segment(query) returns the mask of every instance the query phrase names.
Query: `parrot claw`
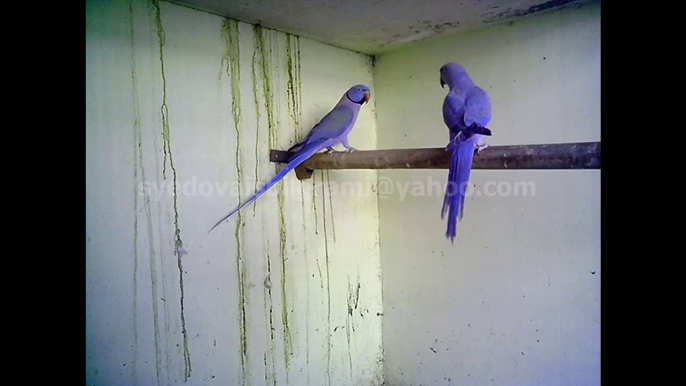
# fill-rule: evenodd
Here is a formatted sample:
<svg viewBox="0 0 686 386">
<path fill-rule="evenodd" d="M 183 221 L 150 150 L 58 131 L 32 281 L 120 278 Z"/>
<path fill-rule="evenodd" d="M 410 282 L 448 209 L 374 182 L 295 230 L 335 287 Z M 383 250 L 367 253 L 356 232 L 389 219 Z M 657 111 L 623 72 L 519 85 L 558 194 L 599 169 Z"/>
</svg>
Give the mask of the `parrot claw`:
<svg viewBox="0 0 686 386">
<path fill-rule="evenodd" d="M 475 154 L 477 155 L 481 153 L 481 152 L 487 148 L 488 148 L 488 144 L 476 144 L 475 147 Z"/>
<path fill-rule="evenodd" d="M 328 154 L 336 152 L 334 148 L 333 150 L 333 147 L 327 147 L 325 153 L 326 154 Z"/>
<path fill-rule="evenodd" d="M 352 147 L 348 147 L 346 150 L 347 153 L 351 153 L 357 151 L 357 149 Z"/>
</svg>

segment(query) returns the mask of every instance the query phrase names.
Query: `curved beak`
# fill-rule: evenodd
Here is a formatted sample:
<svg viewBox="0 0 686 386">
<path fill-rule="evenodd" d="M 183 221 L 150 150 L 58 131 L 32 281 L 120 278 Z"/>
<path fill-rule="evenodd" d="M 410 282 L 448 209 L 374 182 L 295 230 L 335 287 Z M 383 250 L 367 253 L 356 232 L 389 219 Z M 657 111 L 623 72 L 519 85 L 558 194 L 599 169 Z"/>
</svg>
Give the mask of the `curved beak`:
<svg viewBox="0 0 686 386">
<path fill-rule="evenodd" d="M 365 92 L 364 97 L 364 103 L 368 103 L 368 102 L 370 99 L 370 94 L 369 92 Z"/>
<path fill-rule="evenodd" d="M 441 77 L 440 80 L 440 84 L 443 89 L 445 85 L 445 83 Z"/>
</svg>

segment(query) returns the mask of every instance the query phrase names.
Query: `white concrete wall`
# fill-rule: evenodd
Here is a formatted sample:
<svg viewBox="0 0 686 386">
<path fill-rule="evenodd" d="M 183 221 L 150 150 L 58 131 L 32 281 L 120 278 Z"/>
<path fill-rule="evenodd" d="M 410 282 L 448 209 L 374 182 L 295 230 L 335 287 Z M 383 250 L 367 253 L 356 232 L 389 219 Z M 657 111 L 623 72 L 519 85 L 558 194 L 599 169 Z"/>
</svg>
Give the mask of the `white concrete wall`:
<svg viewBox="0 0 686 386">
<path fill-rule="evenodd" d="M 444 185 L 448 171 L 381 171 L 379 175 L 380 231 L 383 276 L 385 377 L 389 386 L 414 385 L 599 385 L 600 363 L 600 171 L 472 171 L 472 181 L 476 188 L 466 202 L 465 216 L 454 245 L 445 239 L 446 224 L 440 217 L 443 189 L 421 193 L 433 181 Z M 448 61 L 457 61 L 466 67 L 476 82 L 491 94 L 493 104 L 492 137 L 486 141 L 492 145 L 600 141 L 600 5 L 591 6 L 523 20 L 517 23 L 424 43 L 413 48 L 380 56 L 375 67 L 379 148 L 441 147 L 447 144 L 448 134 L 441 118 L 441 103 L 448 89 L 440 89 L 438 69 Z M 519 182 L 532 182 L 535 190 L 515 192 Z M 499 185 L 505 195 L 490 195 Z M 387 189 L 389 181 L 397 187 L 392 192 Z M 397 186 L 410 188 L 403 195 Z"/>
<path fill-rule="evenodd" d="M 361 82 L 373 87 L 371 58 L 310 41 L 165 3 L 134 1 L 88 1 L 86 6 L 87 210 L 87 256 L 86 379 L 88 385 L 286 385 L 377 385 L 381 383 L 381 282 L 375 171 L 332 172 L 301 183 L 292 174 L 266 196 L 208 235 L 208 229 L 238 203 L 238 185 L 243 199 L 254 192 L 256 176 L 263 184 L 275 174 L 276 167 L 267 160 L 269 148 L 288 148 L 335 104 L 349 86 Z M 359 149 L 376 148 L 376 133 L 373 102 L 364 106 L 350 142 Z M 345 181 L 366 181 L 362 194 L 352 197 L 332 191 Z M 175 253 L 177 241 L 188 252 L 179 259 Z"/>
</svg>

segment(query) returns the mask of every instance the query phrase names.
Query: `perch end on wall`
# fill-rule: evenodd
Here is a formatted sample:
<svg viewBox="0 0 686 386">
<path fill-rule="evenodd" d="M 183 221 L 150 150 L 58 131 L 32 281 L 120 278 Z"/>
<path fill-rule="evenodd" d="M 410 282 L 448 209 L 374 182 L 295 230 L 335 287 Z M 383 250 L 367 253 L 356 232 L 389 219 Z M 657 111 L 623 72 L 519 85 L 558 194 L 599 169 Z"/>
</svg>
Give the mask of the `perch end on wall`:
<svg viewBox="0 0 686 386">
<path fill-rule="evenodd" d="M 490 146 L 484 149 L 474 157 L 472 169 L 493 170 L 553 170 L 600 169 L 600 142 L 581 142 L 576 143 L 518 145 L 510 146 Z M 395 149 L 366 151 L 322 153 L 314 155 L 295 169 L 298 180 L 310 179 L 314 170 L 349 169 L 449 169 L 450 153 L 443 148 L 426 148 L 422 149 Z M 270 150 L 270 161 L 276 163 L 286 163 L 290 157 L 291 153 L 279 150 Z"/>
</svg>

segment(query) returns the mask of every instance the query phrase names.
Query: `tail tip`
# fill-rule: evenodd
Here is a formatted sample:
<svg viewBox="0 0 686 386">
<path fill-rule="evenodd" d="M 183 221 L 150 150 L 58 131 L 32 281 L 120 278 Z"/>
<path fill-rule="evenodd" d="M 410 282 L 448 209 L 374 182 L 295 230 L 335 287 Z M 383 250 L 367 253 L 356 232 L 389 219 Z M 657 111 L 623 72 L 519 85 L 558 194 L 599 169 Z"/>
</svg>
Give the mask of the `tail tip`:
<svg viewBox="0 0 686 386">
<path fill-rule="evenodd" d="M 220 224 L 225 220 L 222 220 L 218 222 L 206 233 L 209 234 Z"/>
<path fill-rule="evenodd" d="M 450 240 L 453 245 L 456 237 L 456 230 L 452 230 L 449 228 L 446 232 L 446 238 Z"/>
</svg>

